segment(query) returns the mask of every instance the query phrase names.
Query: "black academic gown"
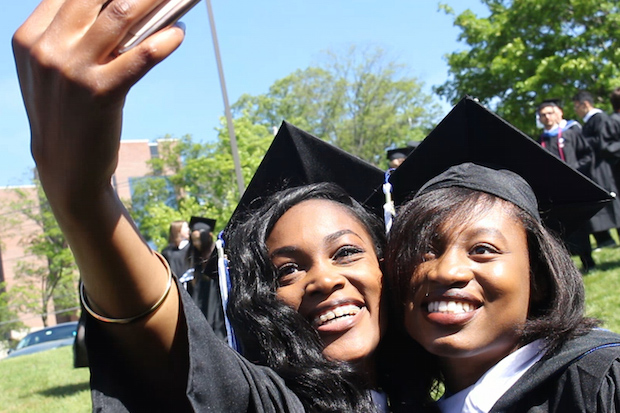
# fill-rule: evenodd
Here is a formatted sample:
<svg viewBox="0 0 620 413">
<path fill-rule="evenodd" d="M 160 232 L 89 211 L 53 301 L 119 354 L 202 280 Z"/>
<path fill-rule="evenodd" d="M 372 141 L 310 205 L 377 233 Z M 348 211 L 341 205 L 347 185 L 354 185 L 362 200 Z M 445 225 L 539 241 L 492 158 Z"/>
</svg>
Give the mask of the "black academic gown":
<svg viewBox="0 0 620 413">
<path fill-rule="evenodd" d="M 546 150 L 586 176 L 591 177 L 594 158 L 594 153 L 592 147 L 588 144 L 583 135 L 581 129 L 581 125 L 577 122 L 569 120 L 563 128 L 557 128 L 551 132 L 545 131 L 541 134 L 538 141 Z M 590 256 L 591 250 L 589 237 L 590 229 L 590 225 L 585 225 L 568 236 L 564 237 L 564 240 L 572 254 L 581 256 L 583 260 Z"/>
<path fill-rule="evenodd" d="M 615 125 L 616 131 L 620 131 L 620 112 L 614 112 L 609 116 L 611 120 L 611 121 L 615 123 Z M 620 137 L 617 136 L 618 139 L 620 139 Z"/>
<path fill-rule="evenodd" d="M 559 413 L 596 412 L 620 412 L 620 335 L 604 330 L 592 330 L 590 333 L 567 342 L 554 355 L 547 359 L 543 358 L 528 370 L 494 405 L 489 413 L 532 413 L 555 412 Z"/>
<path fill-rule="evenodd" d="M 221 298 L 218 276 L 216 270 L 211 270 L 211 266 L 207 266 L 207 269 L 203 270 L 202 264 L 196 266 L 194 272 L 195 282 L 193 290 L 191 294 L 195 302 L 205 316 L 208 322 L 211 326 L 216 336 L 223 340 L 226 340 L 226 331 L 225 320 Z"/>
<path fill-rule="evenodd" d="M 620 112 L 613 112 L 609 117 L 613 125 L 614 129 L 616 133 L 615 141 L 620 143 Z M 620 188 L 620 160 L 615 162 L 612 168 L 617 188 Z"/>
<path fill-rule="evenodd" d="M 177 277 L 181 277 L 190 267 L 190 263 L 188 255 L 189 247 L 189 241 L 184 247 L 180 249 L 172 245 L 169 245 L 162 250 L 161 253 L 170 265 L 172 271 Z"/>
<path fill-rule="evenodd" d="M 584 126 L 582 132 L 586 140 L 594 150 L 594 161 L 591 171 L 591 179 L 610 192 L 618 194 L 618 192 L 612 167 L 615 162 L 612 158 L 608 151 L 610 145 L 615 139 L 614 132 L 610 118 L 604 113 L 600 112 L 592 116 Z M 620 227 L 620 198 L 617 196 L 594 216 L 590 220 L 590 232 L 597 232 Z"/>
<path fill-rule="evenodd" d="M 553 133 L 543 132 L 539 138 L 539 142 L 546 150 L 564 161 L 570 166 L 589 177 L 591 174 L 591 168 L 594 156 L 593 149 L 583 137 L 580 124 L 569 120 L 565 127 L 556 129 Z"/>
<path fill-rule="evenodd" d="M 172 395 L 153 391 L 140 383 L 110 339 L 101 331 L 99 323 L 86 315 L 86 340 L 91 371 L 91 392 L 94 412 L 216 412 L 220 413 L 255 412 L 305 412 L 301 402 L 273 370 L 250 363 L 221 340 L 215 336 L 205 318 L 184 289 L 179 288 L 181 292 L 182 320 L 187 326 L 187 339 L 189 343 L 189 370 L 186 386 L 186 395 L 174 399 Z"/>
</svg>

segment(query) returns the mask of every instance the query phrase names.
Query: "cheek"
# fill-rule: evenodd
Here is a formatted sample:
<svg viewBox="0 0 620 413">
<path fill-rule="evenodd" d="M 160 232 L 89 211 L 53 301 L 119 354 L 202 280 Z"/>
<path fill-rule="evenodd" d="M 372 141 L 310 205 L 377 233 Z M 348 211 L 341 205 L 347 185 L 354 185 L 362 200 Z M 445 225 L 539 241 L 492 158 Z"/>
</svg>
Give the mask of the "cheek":
<svg viewBox="0 0 620 413">
<path fill-rule="evenodd" d="M 368 275 L 360 277 L 357 283 L 352 280 L 350 280 L 357 290 L 364 295 L 368 305 L 383 308 L 385 303 L 383 285 L 383 276 L 381 271 L 373 267 L 373 268 L 361 272 Z"/>
<path fill-rule="evenodd" d="M 287 305 L 298 311 L 301 304 L 302 296 L 296 287 L 292 285 L 290 286 L 281 287 L 276 290 L 276 297 Z"/>
<path fill-rule="evenodd" d="M 411 337 L 417 340 L 419 339 L 420 327 L 416 321 L 415 306 L 414 302 L 411 298 L 407 298 L 405 303 L 403 307 L 403 321 L 405 329 L 409 335 Z"/>
</svg>

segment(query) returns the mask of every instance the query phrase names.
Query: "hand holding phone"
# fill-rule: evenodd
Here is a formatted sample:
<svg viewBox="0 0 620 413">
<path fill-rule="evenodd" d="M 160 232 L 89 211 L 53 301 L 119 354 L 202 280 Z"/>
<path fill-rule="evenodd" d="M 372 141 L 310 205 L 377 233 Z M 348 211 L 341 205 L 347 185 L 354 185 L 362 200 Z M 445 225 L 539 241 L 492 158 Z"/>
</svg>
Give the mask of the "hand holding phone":
<svg viewBox="0 0 620 413">
<path fill-rule="evenodd" d="M 136 24 L 129 32 L 122 42 L 118 52 L 120 54 L 125 52 L 136 46 L 144 39 L 158 31 L 175 23 L 193 7 L 201 1 L 199 0 L 166 0 L 155 9 Z"/>
</svg>

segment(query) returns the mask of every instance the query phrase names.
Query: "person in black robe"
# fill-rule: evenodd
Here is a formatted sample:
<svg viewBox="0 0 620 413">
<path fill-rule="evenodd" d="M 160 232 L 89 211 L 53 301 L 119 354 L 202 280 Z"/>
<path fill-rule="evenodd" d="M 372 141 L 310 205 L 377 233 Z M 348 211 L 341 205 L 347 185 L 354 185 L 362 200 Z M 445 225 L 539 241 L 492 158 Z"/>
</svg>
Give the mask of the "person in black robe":
<svg viewBox="0 0 620 413">
<path fill-rule="evenodd" d="M 592 148 L 585 140 L 581 132 L 581 125 L 573 120 L 565 120 L 559 100 L 551 99 L 541 103 L 537 109 L 538 118 L 544 129 L 538 139 L 542 147 L 575 169 L 590 177 L 594 157 Z M 589 237 L 590 230 L 585 224 L 583 227 L 564 238 L 571 254 L 578 255 L 582 263 L 584 275 L 596 266 L 592 255 L 592 250 Z"/>
<path fill-rule="evenodd" d="M 594 107 L 594 100 L 591 94 L 585 91 L 581 91 L 573 97 L 573 102 L 576 113 L 583 118 L 584 123 L 582 132 L 586 140 L 594 150 L 594 161 L 591 171 L 591 178 L 600 185 L 611 193 L 618 194 L 613 168 L 616 161 L 610 151 L 616 139 L 615 127 L 609 117 L 601 110 Z M 620 198 L 616 197 L 613 201 L 604 208 L 590 220 L 590 230 L 597 241 L 597 247 L 615 246 L 617 242 L 610 236 L 609 229 L 620 227 Z"/>
<path fill-rule="evenodd" d="M 170 224 L 168 245 L 161 251 L 162 256 L 167 260 L 173 272 L 176 276 L 181 277 L 189 267 L 188 252 L 190 244 L 189 241 L 190 229 L 187 221 L 181 220 L 177 220 Z"/>
<path fill-rule="evenodd" d="M 610 95 L 610 102 L 612 106 L 612 112 L 609 117 L 613 124 L 616 134 L 614 142 L 616 142 L 616 147 L 620 147 L 620 87 L 615 89 L 614 89 Z M 620 155 L 617 151 L 611 150 L 614 159 L 613 170 L 614 178 L 616 183 L 616 187 L 620 187 Z"/>
<path fill-rule="evenodd" d="M 215 242 L 213 232 L 215 228 L 216 220 L 207 218 L 194 216 L 190 219 L 191 239 L 188 253 L 191 271 L 191 275 L 182 278 L 185 287 L 205 316 L 216 336 L 225 341 L 226 337 L 226 330 L 217 272 L 213 263 L 213 252 L 215 248 Z"/>
<path fill-rule="evenodd" d="M 612 106 L 612 112 L 610 115 L 611 120 L 616 123 L 616 130 L 620 132 L 620 87 L 615 89 L 614 89 L 610 95 L 610 102 Z M 620 136 L 616 138 L 620 141 Z"/>
<path fill-rule="evenodd" d="M 386 248 L 386 277 L 399 318 L 412 342 L 401 352 L 414 353 L 410 363 L 396 363 L 393 372 L 399 369 L 412 372 L 401 385 L 410 390 L 410 400 L 393 400 L 394 411 L 489 412 L 616 412 L 620 406 L 620 335 L 597 329 L 599 321 L 585 316 L 585 294 L 582 277 L 557 235 L 577 228 L 610 199 L 611 195 L 540 147 L 524 134 L 470 98 L 462 100 L 390 178 L 394 200 L 398 207 Z M 445 148 L 454 148 L 446 155 Z"/>
</svg>

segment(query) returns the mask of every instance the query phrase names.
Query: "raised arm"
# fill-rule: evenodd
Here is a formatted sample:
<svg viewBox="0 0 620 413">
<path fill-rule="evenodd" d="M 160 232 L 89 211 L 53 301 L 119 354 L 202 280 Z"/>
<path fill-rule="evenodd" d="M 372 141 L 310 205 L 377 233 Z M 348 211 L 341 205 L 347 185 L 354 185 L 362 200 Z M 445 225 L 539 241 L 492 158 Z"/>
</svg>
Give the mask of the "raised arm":
<svg viewBox="0 0 620 413">
<path fill-rule="evenodd" d="M 162 31 L 126 53 L 118 56 L 115 51 L 128 29 L 161 0 L 44 0 L 14 35 L 13 47 L 21 89 L 31 128 L 31 146 L 41 182 L 58 221 L 74 253 L 91 307 L 102 315 L 113 318 L 127 318 L 143 312 L 154 304 L 162 295 L 168 282 L 166 269 L 143 240 L 111 186 L 111 177 L 117 164 L 124 100 L 130 88 L 156 64 L 173 52 L 183 39 L 183 31 L 177 27 Z M 165 376 L 165 366 L 169 364 L 180 310 L 175 283 L 161 306 L 149 316 L 125 325 L 101 323 L 106 332 L 111 335 L 128 358 L 149 375 L 154 372 Z"/>
</svg>

